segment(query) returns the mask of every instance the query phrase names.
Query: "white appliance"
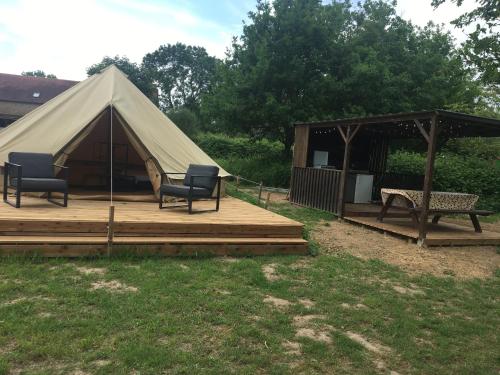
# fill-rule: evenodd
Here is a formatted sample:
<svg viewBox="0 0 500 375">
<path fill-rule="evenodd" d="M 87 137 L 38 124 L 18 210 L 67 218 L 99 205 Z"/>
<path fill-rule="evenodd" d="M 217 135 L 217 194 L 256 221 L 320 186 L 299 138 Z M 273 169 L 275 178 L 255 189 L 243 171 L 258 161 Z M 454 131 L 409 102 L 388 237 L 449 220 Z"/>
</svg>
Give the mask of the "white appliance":
<svg viewBox="0 0 500 375">
<path fill-rule="evenodd" d="M 313 154 L 313 167 L 316 168 L 320 168 L 323 166 L 327 166 L 328 164 L 328 159 L 329 153 L 326 151 L 321 151 L 315 150 Z"/>
<path fill-rule="evenodd" d="M 346 202 L 357 203 L 370 203 L 372 199 L 373 179 L 373 175 L 368 174 L 364 174 L 350 173 L 348 179 L 346 197 Z"/>
</svg>

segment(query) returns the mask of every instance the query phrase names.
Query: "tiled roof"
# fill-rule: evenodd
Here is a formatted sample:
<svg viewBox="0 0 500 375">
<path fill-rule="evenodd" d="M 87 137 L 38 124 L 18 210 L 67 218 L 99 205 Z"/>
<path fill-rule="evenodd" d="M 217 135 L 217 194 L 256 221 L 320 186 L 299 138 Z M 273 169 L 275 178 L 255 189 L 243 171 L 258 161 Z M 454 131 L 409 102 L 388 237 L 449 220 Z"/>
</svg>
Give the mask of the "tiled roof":
<svg viewBox="0 0 500 375">
<path fill-rule="evenodd" d="M 35 77 L 0 73 L 0 101 L 20 102 L 23 103 L 42 104 L 53 98 L 74 85 L 79 82 L 75 81 Z"/>
</svg>

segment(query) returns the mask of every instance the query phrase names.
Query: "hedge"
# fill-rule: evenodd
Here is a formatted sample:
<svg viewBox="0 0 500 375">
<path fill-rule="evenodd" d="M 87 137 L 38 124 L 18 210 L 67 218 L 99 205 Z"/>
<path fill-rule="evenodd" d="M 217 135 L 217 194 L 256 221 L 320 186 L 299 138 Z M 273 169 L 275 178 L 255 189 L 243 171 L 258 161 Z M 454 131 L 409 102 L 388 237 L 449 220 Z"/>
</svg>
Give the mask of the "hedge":
<svg viewBox="0 0 500 375">
<path fill-rule="evenodd" d="M 477 157 L 468 155 L 464 156 L 447 152 L 443 152 L 436 155 L 434 176 L 433 181 L 433 189 L 442 191 L 461 192 L 476 194 L 480 197 L 478 204 L 479 208 L 492 209 L 500 213 L 500 166 L 494 160 L 487 160 Z M 389 172 L 408 174 L 423 174 L 425 169 L 425 163 L 426 159 L 425 154 L 403 151 L 397 151 L 389 156 L 388 167 Z"/>
</svg>

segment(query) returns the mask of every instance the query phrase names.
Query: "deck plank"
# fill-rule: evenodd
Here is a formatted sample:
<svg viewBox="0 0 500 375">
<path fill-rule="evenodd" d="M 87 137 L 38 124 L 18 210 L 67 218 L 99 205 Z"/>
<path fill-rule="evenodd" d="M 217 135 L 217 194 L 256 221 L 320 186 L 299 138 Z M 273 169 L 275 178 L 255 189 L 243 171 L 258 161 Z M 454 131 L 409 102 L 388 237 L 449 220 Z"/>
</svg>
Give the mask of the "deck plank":
<svg viewBox="0 0 500 375">
<path fill-rule="evenodd" d="M 188 254 L 196 254 L 200 251 L 218 255 L 230 254 L 307 253 L 307 241 L 302 239 L 303 224 L 234 198 L 223 198 L 219 212 L 206 212 L 189 215 L 186 208 L 167 209 L 159 210 L 157 204 L 145 202 L 114 202 L 115 209 L 114 238 L 113 247 L 139 246 L 146 252 L 154 252 L 167 255 Z M 104 254 L 107 246 L 107 229 L 109 201 L 70 200 L 68 208 L 54 206 L 41 198 L 23 197 L 21 209 L 16 209 L 5 204 L 0 206 L 0 254 L 15 254 L 36 252 L 46 256 L 71 256 Z M 194 209 L 212 209 L 215 203 L 211 201 L 194 202 Z"/>
</svg>

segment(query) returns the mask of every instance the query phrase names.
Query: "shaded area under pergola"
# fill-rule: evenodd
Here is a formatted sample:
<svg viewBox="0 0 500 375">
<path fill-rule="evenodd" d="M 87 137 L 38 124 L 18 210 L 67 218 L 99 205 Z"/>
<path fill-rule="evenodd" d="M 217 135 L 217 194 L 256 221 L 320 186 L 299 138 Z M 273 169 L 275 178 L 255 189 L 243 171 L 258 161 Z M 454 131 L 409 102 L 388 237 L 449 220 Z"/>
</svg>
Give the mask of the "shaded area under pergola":
<svg viewBox="0 0 500 375">
<path fill-rule="evenodd" d="M 389 142 L 396 140 L 414 139 L 423 141 L 427 148 L 425 172 L 421 179 L 408 180 L 404 182 L 413 187 L 423 190 L 423 201 L 419 215 L 418 242 L 425 245 L 428 226 L 429 208 L 433 179 L 435 158 L 438 145 L 450 139 L 472 137 L 500 137 L 500 120 L 441 110 L 435 110 L 356 118 L 352 118 L 305 123 L 296 123 L 295 128 L 295 143 L 290 198 L 293 203 L 324 209 L 334 212 L 340 217 L 346 217 L 346 189 L 349 173 L 354 170 L 363 170 L 374 175 L 386 178 L 386 184 L 391 184 L 386 172 Z M 313 168 L 313 151 L 318 150 L 328 150 L 328 160 L 326 168 Z M 404 183 L 402 176 L 396 176 L 392 179 L 399 184 Z"/>
</svg>

